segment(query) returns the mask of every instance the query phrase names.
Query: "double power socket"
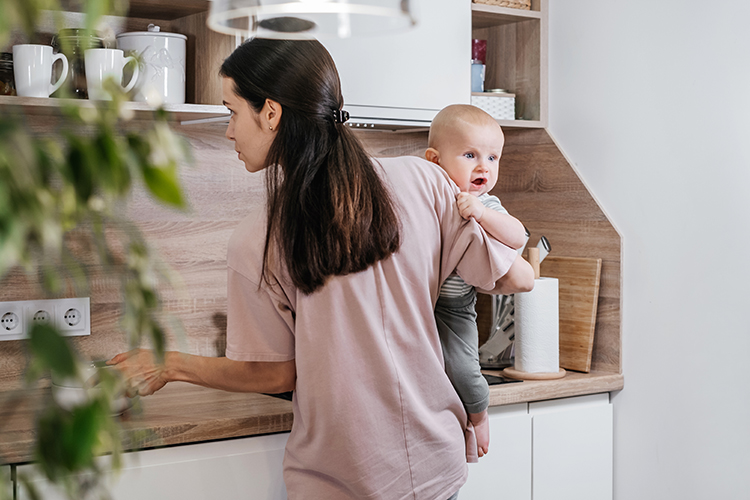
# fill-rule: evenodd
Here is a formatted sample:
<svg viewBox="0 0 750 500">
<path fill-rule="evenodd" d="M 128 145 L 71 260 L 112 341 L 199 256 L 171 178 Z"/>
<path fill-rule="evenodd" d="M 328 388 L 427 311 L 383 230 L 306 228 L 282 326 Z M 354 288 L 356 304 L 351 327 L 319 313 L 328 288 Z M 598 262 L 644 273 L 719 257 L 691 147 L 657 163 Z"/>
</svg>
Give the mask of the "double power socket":
<svg viewBox="0 0 750 500">
<path fill-rule="evenodd" d="M 29 301 L 0 302 L 0 341 L 23 339 L 27 338 L 35 324 L 49 324 L 56 327 L 63 336 L 77 336 L 90 335 L 90 299 L 86 298 L 73 298 Z"/>
</svg>

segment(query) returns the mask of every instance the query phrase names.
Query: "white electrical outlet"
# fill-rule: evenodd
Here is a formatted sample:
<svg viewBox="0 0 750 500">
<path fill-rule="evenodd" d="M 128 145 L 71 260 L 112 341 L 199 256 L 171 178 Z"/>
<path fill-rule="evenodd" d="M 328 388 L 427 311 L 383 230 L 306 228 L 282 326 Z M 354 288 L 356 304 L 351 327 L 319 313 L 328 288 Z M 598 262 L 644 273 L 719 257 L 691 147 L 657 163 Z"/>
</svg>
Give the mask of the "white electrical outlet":
<svg viewBox="0 0 750 500">
<path fill-rule="evenodd" d="M 15 340 L 25 338 L 26 333 L 25 324 L 25 314 L 22 302 L 4 302 L 0 304 L 0 340 Z"/>
<path fill-rule="evenodd" d="M 0 302 L 0 340 L 13 340 L 27 338 L 29 333 L 35 324 L 45 323 L 57 327 L 61 334 L 67 336 L 77 336 L 90 335 L 90 298 L 73 298 L 71 299 L 59 299 L 28 301 Z"/>
<path fill-rule="evenodd" d="M 90 329 L 89 320 L 90 316 L 89 309 L 89 298 L 75 298 L 71 299 L 59 299 L 55 301 L 56 311 L 57 326 L 64 335 L 90 335 Z"/>
</svg>

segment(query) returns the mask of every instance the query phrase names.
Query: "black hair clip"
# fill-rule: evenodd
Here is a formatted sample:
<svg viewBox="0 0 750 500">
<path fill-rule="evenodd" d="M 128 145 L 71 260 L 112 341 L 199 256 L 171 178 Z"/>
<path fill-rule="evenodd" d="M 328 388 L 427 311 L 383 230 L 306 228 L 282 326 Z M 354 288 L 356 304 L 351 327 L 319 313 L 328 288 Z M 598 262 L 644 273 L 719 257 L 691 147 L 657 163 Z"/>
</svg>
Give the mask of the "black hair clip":
<svg viewBox="0 0 750 500">
<path fill-rule="evenodd" d="M 342 124 L 346 122 L 349 118 L 350 117 L 349 112 L 345 110 L 333 109 L 332 110 L 332 111 L 334 123 L 338 123 Z"/>
</svg>

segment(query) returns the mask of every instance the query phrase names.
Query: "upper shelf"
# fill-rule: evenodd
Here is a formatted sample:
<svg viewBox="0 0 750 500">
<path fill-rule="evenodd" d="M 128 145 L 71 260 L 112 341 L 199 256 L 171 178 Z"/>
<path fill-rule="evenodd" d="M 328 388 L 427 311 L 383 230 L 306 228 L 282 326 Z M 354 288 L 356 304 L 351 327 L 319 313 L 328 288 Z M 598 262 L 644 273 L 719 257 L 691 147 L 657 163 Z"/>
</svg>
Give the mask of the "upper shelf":
<svg viewBox="0 0 750 500">
<path fill-rule="evenodd" d="M 172 20 L 198 13 L 208 11 L 210 2 L 207 0 L 181 0 L 176 2 L 173 0 L 130 0 L 128 17 L 161 20 Z"/>
<path fill-rule="evenodd" d="M 472 25 L 474 29 L 492 27 L 532 20 L 541 20 L 541 12 L 533 10 L 524 10 L 481 4 L 472 3 Z"/>
<path fill-rule="evenodd" d="M 70 105 L 85 107 L 94 107 L 94 101 L 85 100 L 7 96 L 6 96 L 0 96 L 0 108 L 16 107 L 22 109 L 26 115 L 55 115 L 59 114 L 63 106 Z M 188 124 L 199 121 L 225 120 L 229 118 L 229 110 L 222 105 L 188 104 L 165 104 L 164 109 L 169 112 L 171 119 L 182 124 Z M 150 119 L 153 115 L 153 108 L 145 102 L 129 102 L 126 107 L 134 111 L 136 119 Z"/>
</svg>

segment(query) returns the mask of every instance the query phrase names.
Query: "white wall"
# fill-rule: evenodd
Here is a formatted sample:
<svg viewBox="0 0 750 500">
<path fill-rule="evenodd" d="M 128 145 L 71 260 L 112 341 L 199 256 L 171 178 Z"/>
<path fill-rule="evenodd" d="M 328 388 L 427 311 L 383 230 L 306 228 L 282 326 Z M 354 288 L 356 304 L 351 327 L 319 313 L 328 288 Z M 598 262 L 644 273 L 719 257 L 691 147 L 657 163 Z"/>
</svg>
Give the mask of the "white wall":
<svg viewBox="0 0 750 500">
<path fill-rule="evenodd" d="M 750 3 L 746 0 L 701 1 L 689 0 L 550 0 L 550 131 L 623 237 L 623 350 L 625 389 L 615 396 L 615 500 L 749 498 L 750 492 L 750 252 L 750 29 Z"/>
</svg>

